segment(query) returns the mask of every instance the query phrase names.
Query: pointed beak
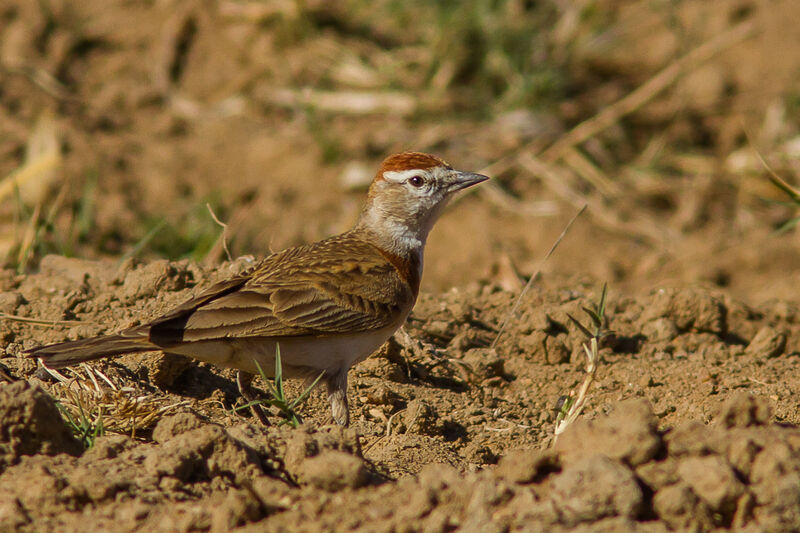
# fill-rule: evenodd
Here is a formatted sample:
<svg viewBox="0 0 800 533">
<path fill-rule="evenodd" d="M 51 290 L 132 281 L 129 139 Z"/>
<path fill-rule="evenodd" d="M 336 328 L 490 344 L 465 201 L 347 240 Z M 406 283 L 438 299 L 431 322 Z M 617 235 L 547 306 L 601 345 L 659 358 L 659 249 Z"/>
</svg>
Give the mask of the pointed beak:
<svg viewBox="0 0 800 533">
<path fill-rule="evenodd" d="M 454 171 L 452 175 L 452 180 L 449 188 L 449 192 L 455 192 L 472 186 L 490 179 L 488 176 L 475 173 L 459 171 Z"/>
</svg>

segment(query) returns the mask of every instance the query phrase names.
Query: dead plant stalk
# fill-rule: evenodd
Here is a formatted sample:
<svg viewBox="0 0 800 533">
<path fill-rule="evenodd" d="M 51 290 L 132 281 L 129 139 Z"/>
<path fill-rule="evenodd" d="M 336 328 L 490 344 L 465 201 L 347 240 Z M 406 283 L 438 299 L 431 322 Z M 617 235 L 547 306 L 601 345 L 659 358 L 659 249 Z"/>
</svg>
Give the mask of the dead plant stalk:
<svg viewBox="0 0 800 533">
<path fill-rule="evenodd" d="M 556 421 L 554 432 L 553 444 L 554 446 L 558 438 L 581 413 L 584 407 L 588 392 L 594 380 L 597 368 L 598 354 L 598 338 L 592 337 L 588 344 L 583 344 L 582 346 L 587 357 L 586 370 L 586 378 L 578 391 L 577 396 L 564 417 L 559 416 Z"/>
<path fill-rule="evenodd" d="M 584 312 L 588 315 L 591 322 L 591 330 L 582 324 L 570 314 L 566 314 L 571 322 L 589 339 L 581 345 L 587 358 L 586 371 L 586 377 L 576 395 L 572 390 L 568 396 L 561 398 L 562 402 L 556 420 L 552 444 L 555 445 L 559 435 L 564 432 L 571 423 L 575 421 L 582 411 L 586 401 L 588 392 L 594 380 L 599 360 L 598 352 L 600 340 L 610 333 L 606 328 L 606 320 L 605 313 L 607 298 L 607 285 L 604 283 L 598 305 L 590 307 L 583 307 Z"/>
<path fill-rule="evenodd" d="M 587 208 L 585 204 L 573 217 L 567 224 L 559 236 L 545 255 L 535 273 L 529 279 L 509 312 L 506 316 L 501 325 L 497 334 L 490 347 L 495 348 L 509 321 L 516 312 L 523 298 L 529 289 L 533 282 L 539 275 L 544 265 L 566 235 L 573 224 Z"/>
</svg>

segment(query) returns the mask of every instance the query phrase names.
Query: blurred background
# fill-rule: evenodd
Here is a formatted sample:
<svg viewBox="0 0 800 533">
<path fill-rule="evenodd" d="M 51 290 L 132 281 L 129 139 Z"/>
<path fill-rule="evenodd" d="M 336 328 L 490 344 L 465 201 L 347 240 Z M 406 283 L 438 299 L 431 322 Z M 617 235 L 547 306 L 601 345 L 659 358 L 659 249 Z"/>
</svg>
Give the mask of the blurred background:
<svg viewBox="0 0 800 533">
<path fill-rule="evenodd" d="M 699 283 L 727 287 L 735 294 L 760 301 L 800 287 L 800 247 L 791 227 L 798 205 L 769 179 L 769 169 L 790 185 L 797 183 L 800 166 L 800 4 L 790 1 L 612 0 L 447 0 L 247 1 L 0 0 L 0 259 L 23 274 L 49 253 L 95 258 L 188 258 L 213 265 L 225 259 L 223 233 L 233 255 L 258 255 L 345 231 L 354 221 L 375 168 L 387 154 L 408 149 L 433 152 L 459 168 L 490 173 L 495 179 L 456 203 L 438 224 L 429 241 L 423 289 L 440 290 L 480 280 L 517 290 L 537 269 L 548 248 L 581 205 L 589 205 L 543 270 L 545 277 L 588 277 L 628 289 Z"/>
</svg>

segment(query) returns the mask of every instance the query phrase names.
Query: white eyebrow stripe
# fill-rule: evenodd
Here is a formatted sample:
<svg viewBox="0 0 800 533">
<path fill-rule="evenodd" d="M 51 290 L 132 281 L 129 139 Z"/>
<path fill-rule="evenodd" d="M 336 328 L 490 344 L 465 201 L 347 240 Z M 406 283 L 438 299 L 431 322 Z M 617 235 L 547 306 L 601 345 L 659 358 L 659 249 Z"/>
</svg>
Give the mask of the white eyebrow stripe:
<svg viewBox="0 0 800 533">
<path fill-rule="evenodd" d="M 409 169 L 411 170 L 395 171 L 386 171 L 382 174 L 385 180 L 399 183 L 403 182 L 413 176 L 425 172 L 419 169 Z"/>
</svg>

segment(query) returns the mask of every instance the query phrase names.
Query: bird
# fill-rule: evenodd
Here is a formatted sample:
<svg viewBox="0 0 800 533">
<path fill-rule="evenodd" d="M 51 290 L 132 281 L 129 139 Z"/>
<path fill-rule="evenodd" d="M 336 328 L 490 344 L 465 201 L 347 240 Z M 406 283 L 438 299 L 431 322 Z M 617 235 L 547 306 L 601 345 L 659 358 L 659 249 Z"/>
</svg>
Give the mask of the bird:
<svg viewBox="0 0 800 533">
<path fill-rule="evenodd" d="M 258 372 L 274 378 L 276 353 L 279 349 L 283 377 L 311 379 L 321 375 L 326 387 L 333 420 L 341 426 L 349 426 L 347 383 L 349 368 L 371 355 L 402 326 L 416 303 L 423 269 L 423 256 L 428 235 L 450 199 L 458 192 L 489 179 L 486 175 L 457 170 L 439 157 L 421 152 L 404 152 L 388 156 L 379 167 L 369 187 L 367 199 L 354 226 L 349 231 L 323 240 L 271 253 L 240 274 L 214 284 L 152 321 L 113 334 L 41 346 L 26 351 L 26 356 L 38 358 L 48 368 L 56 369 L 114 355 L 159 350 L 238 370 L 236 381 L 240 394 L 251 404 L 256 397 L 250 383 Z M 263 424 L 270 425 L 260 408 L 252 411 Z"/>
</svg>

